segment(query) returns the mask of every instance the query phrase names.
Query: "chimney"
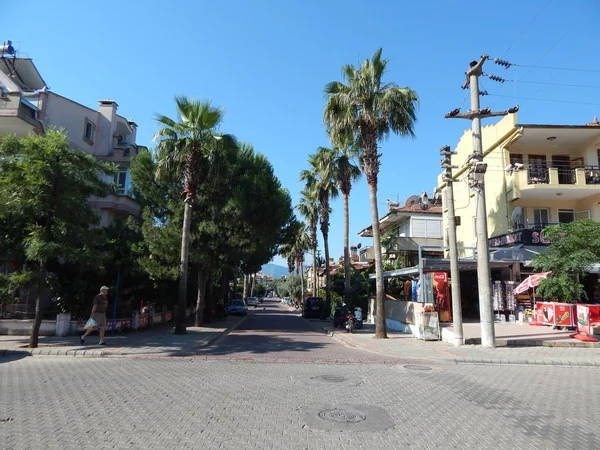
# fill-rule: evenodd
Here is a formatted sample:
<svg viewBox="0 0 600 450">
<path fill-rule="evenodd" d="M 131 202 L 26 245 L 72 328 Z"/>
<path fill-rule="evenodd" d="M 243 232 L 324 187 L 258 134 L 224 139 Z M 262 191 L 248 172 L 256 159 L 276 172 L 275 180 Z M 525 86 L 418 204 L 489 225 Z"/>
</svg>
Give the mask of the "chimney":
<svg viewBox="0 0 600 450">
<path fill-rule="evenodd" d="M 137 127 L 138 127 L 136 123 L 132 120 L 134 119 L 130 119 L 129 118 L 128 123 L 132 129 L 132 132 L 130 140 L 130 144 L 135 145 L 136 143 Z"/>
<path fill-rule="evenodd" d="M 585 124 L 588 126 L 600 126 L 600 124 L 598 120 L 597 116 L 594 116 L 593 121 L 590 123 Z"/>
<path fill-rule="evenodd" d="M 98 155 L 107 156 L 112 155 L 114 150 L 113 139 L 116 129 L 116 112 L 119 104 L 112 100 L 99 100 L 99 116 L 97 125 L 97 131 L 96 154 Z"/>
</svg>

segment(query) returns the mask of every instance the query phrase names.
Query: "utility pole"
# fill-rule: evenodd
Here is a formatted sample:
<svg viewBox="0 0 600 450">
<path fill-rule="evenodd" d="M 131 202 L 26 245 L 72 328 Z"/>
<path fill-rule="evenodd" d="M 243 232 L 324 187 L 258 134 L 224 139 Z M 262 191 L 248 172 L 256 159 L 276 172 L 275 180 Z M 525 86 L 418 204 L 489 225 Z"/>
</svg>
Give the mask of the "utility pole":
<svg viewBox="0 0 600 450">
<path fill-rule="evenodd" d="M 469 69 L 466 73 L 466 80 L 461 89 L 470 89 L 471 109 L 465 113 L 460 114 L 460 108 L 456 109 L 445 115 L 446 118 L 464 118 L 472 121 L 472 132 L 473 152 L 467 160 L 470 165 L 469 179 L 471 188 L 475 191 L 476 203 L 476 224 L 478 288 L 480 313 L 481 335 L 481 345 L 484 347 L 495 348 L 495 335 L 491 294 L 487 222 L 487 212 L 485 196 L 484 176 L 488 166 L 483 160 L 481 118 L 501 116 L 518 111 L 518 106 L 503 112 L 491 112 L 490 108 L 480 109 L 479 95 L 488 93 L 479 91 L 479 77 L 483 75 L 483 66 L 489 55 L 483 55 L 479 61 L 471 61 Z M 499 81 L 503 78 L 487 75 L 492 80 Z"/>
<path fill-rule="evenodd" d="M 454 335 L 454 346 L 460 346 L 464 345 L 461 292 L 460 281 L 460 272 L 458 262 L 458 257 L 456 231 L 456 222 L 453 189 L 453 184 L 452 169 L 459 167 L 451 165 L 451 156 L 456 153 L 451 151 L 449 146 L 445 146 L 440 149 L 440 154 L 445 157 L 441 161 L 441 167 L 445 170 L 441 177 L 446 184 L 446 201 L 448 213 L 448 240 L 450 263 L 451 289 L 452 297 L 452 315 Z"/>
</svg>

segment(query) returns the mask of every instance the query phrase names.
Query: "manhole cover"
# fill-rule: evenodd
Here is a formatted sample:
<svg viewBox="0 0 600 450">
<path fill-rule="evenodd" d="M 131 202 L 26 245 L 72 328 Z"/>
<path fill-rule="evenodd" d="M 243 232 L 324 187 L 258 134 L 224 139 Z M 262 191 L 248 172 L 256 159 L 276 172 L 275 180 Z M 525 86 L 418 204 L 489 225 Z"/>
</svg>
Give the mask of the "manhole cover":
<svg viewBox="0 0 600 450">
<path fill-rule="evenodd" d="M 423 371 L 427 371 L 432 370 L 432 368 L 428 366 L 424 365 L 412 365 L 408 364 L 410 365 L 404 365 L 403 367 L 406 369 L 410 370 Z"/>
<path fill-rule="evenodd" d="M 328 375 L 322 375 L 318 376 L 315 376 L 310 379 L 317 380 L 331 382 L 342 382 L 347 381 L 347 378 L 346 378 L 342 376 Z"/>
<path fill-rule="evenodd" d="M 359 412 L 346 410 L 341 410 L 336 408 L 334 409 L 329 409 L 318 412 L 318 416 L 322 419 L 338 423 L 356 423 L 361 422 L 366 420 L 367 416 Z"/>
</svg>

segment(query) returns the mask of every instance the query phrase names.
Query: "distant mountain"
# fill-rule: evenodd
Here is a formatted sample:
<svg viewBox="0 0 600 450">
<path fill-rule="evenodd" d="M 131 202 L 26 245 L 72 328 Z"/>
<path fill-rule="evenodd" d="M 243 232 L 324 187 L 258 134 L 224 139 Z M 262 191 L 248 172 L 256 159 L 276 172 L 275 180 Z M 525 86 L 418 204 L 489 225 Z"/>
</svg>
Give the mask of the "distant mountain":
<svg viewBox="0 0 600 450">
<path fill-rule="evenodd" d="M 261 271 L 263 274 L 271 276 L 275 278 L 279 278 L 283 276 L 288 276 L 288 268 L 286 267 L 270 263 L 262 266 Z"/>
</svg>

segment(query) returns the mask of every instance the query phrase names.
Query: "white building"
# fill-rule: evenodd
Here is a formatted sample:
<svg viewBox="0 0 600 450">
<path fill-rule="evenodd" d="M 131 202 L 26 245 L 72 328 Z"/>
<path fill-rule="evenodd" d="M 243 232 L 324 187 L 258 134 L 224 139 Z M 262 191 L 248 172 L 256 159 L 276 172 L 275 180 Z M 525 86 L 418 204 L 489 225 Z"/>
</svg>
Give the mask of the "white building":
<svg viewBox="0 0 600 450">
<path fill-rule="evenodd" d="M 8 133 L 23 136 L 31 133 L 40 134 L 50 127 L 65 130 L 73 146 L 95 156 L 100 160 L 115 163 L 120 167 L 114 179 L 118 187 L 116 195 L 110 195 L 104 198 L 91 198 L 90 202 L 100 213 L 102 226 L 108 225 L 113 217 L 121 215 L 138 215 L 141 207 L 132 196 L 129 169 L 130 157 L 138 152 L 141 146 L 136 145 L 137 124 L 117 114 L 118 104 L 112 100 L 101 100 L 97 110 L 88 107 L 50 91 L 31 59 L 4 55 L 0 60 L 0 135 Z"/>
</svg>

